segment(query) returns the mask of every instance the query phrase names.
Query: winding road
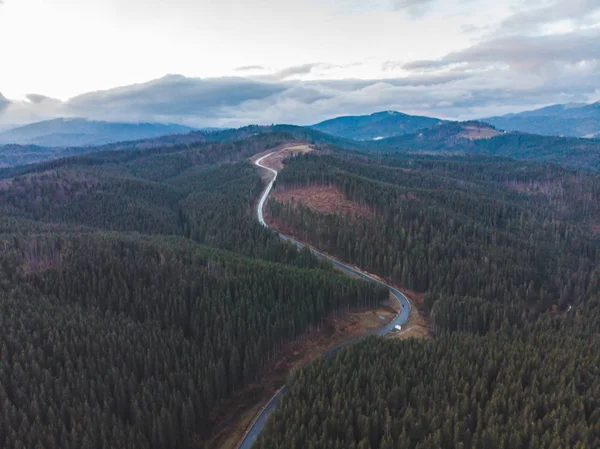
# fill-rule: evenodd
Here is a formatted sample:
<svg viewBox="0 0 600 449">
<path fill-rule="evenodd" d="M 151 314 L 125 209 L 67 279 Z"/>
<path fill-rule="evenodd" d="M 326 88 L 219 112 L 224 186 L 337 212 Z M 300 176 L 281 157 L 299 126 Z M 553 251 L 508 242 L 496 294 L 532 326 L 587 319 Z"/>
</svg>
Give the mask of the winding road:
<svg viewBox="0 0 600 449">
<path fill-rule="evenodd" d="M 394 329 L 396 325 L 402 325 L 408 320 L 411 310 L 411 306 L 408 300 L 400 291 L 385 283 L 357 269 L 353 268 L 338 261 L 330 258 L 319 252 L 311 248 L 311 252 L 318 258 L 327 260 L 333 264 L 335 268 L 352 276 L 387 286 L 390 292 L 398 301 L 401 307 L 399 312 L 393 320 L 381 328 L 368 335 L 348 341 L 327 351 L 323 357 L 331 357 L 338 353 L 343 347 L 353 344 L 371 335 L 375 335 L 382 336 Z M 269 415 L 274 409 L 285 391 L 285 385 L 273 396 L 269 402 L 256 417 L 246 432 L 236 449 L 250 449 L 252 445 L 264 427 Z M 271 168 L 261 164 L 262 161 L 276 152 L 271 152 L 257 159 L 254 163 L 258 166 L 271 172 L 273 176 L 263 193 L 257 206 L 257 216 L 258 220 L 263 226 L 268 227 L 263 214 L 264 205 L 268 196 L 272 189 L 277 177 L 278 172 Z M 290 242 L 300 249 L 304 248 L 304 245 L 292 238 L 280 233 L 279 237 L 283 240 Z"/>
</svg>

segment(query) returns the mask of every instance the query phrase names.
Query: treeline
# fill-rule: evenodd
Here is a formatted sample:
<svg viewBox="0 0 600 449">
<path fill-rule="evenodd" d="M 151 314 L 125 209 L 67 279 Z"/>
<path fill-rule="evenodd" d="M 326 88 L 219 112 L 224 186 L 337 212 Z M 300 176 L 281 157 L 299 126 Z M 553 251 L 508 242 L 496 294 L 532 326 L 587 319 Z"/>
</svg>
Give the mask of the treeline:
<svg viewBox="0 0 600 449">
<path fill-rule="evenodd" d="M 334 185 L 347 197 L 373 212 L 370 216 L 343 216 L 316 212 L 299 203 L 282 204 L 272 199 L 268 208 L 273 217 L 291 227 L 299 238 L 409 289 L 427 293 L 425 304 L 433 313 L 436 332 L 459 330 L 485 333 L 507 324 L 520 326 L 556 305 L 561 311 L 594 293 L 597 286 L 597 243 L 581 223 L 582 202 L 590 213 L 597 210 L 598 178 L 582 174 L 576 183 L 570 171 L 555 169 L 552 180 L 561 197 L 553 202 L 544 192 L 521 193 L 506 184 L 515 181 L 519 186 L 540 183 L 541 174 L 534 169 L 531 177 L 527 178 L 520 163 L 501 161 L 499 168 L 492 159 L 479 164 L 488 166 L 488 172 L 468 161 L 395 160 L 359 159 L 334 156 L 304 156 L 291 161 L 278 178 L 277 189 L 317 185 Z"/>
<path fill-rule="evenodd" d="M 14 236 L 1 241 L 0 289 L 3 298 L 0 308 L 0 448 L 185 448 L 193 434 L 209 427 L 208 417 L 212 406 L 255 379 L 262 366 L 274 358 L 282 344 L 320 322 L 329 313 L 341 309 L 371 306 L 387 298 L 386 290 L 362 282 L 349 280 L 326 270 L 307 270 L 241 258 L 228 253 L 202 248 L 185 239 L 95 234 L 49 235 L 26 238 Z"/>
</svg>

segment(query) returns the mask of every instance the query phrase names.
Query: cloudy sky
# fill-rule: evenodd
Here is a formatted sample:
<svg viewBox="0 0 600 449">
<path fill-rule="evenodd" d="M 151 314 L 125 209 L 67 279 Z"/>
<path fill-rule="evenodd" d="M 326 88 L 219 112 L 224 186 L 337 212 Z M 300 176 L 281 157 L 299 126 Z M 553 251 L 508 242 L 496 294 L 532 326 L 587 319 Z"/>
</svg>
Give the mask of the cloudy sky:
<svg viewBox="0 0 600 449">
<path fill-rule="evenodd" d="M 79 116 L 109 120 L 178 122 L 198 126 L 236 126 L 251 123 L 289 122 L 307 125 L 336 115 L 368 113 L 388 109 L 452 119 L 476 118 L 533 108 L 555 103 L 600 101 L 600 0 L 102 0 L 0 0 L 0 125 L 23 123 L 60 116 Z"/>
</svg>

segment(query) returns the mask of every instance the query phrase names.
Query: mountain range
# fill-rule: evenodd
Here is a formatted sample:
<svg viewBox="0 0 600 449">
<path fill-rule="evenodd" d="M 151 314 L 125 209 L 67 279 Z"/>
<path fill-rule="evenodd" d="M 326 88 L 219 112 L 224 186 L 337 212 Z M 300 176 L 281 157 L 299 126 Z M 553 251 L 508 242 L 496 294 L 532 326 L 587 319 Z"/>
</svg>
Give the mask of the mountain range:
<svg viewBox="0 0 600 449">
<path fill-rule="evenodd" d="M 113 122 L 88 120 L 84 118 L 58 118 L 7 129 L 9 125 L 1 125 L 0 130 L 0 145 L 7 144 L 32 145 L 47 147 L 71 147 L 104 145 L 113 143 L 188 134 L 196 129 L 178 124 Z M 591 104 L 573 103 L 550 106 L 535 110 L 495 117 L 482 118 L 478 121 L 488 123 L 500 130 L 512 131 L 551 136 L 596 138 L 600 137 L 600 102 Z M 349 116 L 342 116 L 320 122 L 306 128 L 343 138 L 358 141 L 378 140 L 412 134 L 418 131 L 435 127 L 449 122 L 440 118 L 412 115 L 394 111 L 383 111 L 367 115 Z M 194 141 L 195 137 L 185 139 Z"/>
<path fill-rule="evenodd" d="M 593 138 L 600 137 L 600 101 L 592 104 L 575 103 L 554 105 L 535 110 L 495 117 L 485 118 L 481 120 L 502 129 L 514 131 L 519 131 L 537 134 Z"/>
<path fill-rule="evenodd" d="M 38 123 L 19 128 L 0 134 L 0 141 L 16 141 L 25 143 L 0 146 L 0 167 L 9 167 L 104 151 L 127 150 L 137 150 L 178 146 L 192 148 L 207 142 L 230 142 L 239 141 L 255 135 L 279 133 L 294 139 L 330 147 L 358 151 L 381 152 L 457 152 L 471 154 L 482 154 L 553 163 L 578 168 L 600 170 L 600 139 L 572 137 L 547 136 L 516 131 L 508 131 L 481 121 L 452 122 L 434 118 L 414 116 L 387 111 L 365 116 L 341 117 L 306 127 L 293 125 L 249 126 L 235 129 L 217 130 L 195 130 L 177 125 L 135 124 L 96 122 L 79 119 L 73 120 L 61 119 Z M 555 107 L 546 109 L 547 116 L 561 117 L 570 110 L 575 109 L 580 110 L 571 114 L 581 114 L 584 107 Z M 111 142 L 96 146 L 90 143 L 107 141 Z M 45 143 L 34 146 L 33 142 Z M 537 117 L 533 111 L 531 117 Z"/>
<path fill-rule="evenodd" d="M 11 129 L 0 133 L 0 144 L 35 145 L 49 147 L 61 147 L 99 145 L 115 142 L 136 140 L 140 139 L 156 137 L 164 135 L 185 134 L 195 130 L 186 126 L 174 124 L 144 123 L 116 123 L 88 120 L 81 118 L 58 118 L 52 120 L 42 121 Z"/>
</svg>

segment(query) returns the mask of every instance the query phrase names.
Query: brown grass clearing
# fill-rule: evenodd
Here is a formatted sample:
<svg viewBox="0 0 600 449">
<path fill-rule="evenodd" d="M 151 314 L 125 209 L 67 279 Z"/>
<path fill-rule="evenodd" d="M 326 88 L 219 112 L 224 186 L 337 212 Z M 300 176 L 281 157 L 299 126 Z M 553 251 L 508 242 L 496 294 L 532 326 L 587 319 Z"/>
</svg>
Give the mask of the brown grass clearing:
<svg viewBox="0 0 600 449">
<path fill-rule="evenodd" d="M 292 201 L 300 202 L 305 206 L 319 212 L 328 213 L 332 213 L 340 215 L 348 215 L 351 217 L 363 217 L 374 216 L 374 213 L 367 207 L 345 198 L 344 194 L 337 187 L 324 185 L 319 186 L 299 187 L 288 188 L 282 187 L 277 187 L 271 195 L 271 197 L 283 203 L 288 203 Z"/>
<path fill-rule="evenodd" d="M 501 132 L 497 130 L 490 127 L 479 126 L 473 125 L 467 125 L 463 127 L 463 131 L 458 135 L 459 137 L 466 138 L 471 140 L 488 139 L 496 136 L 502 134 Z"/>
</svg>

